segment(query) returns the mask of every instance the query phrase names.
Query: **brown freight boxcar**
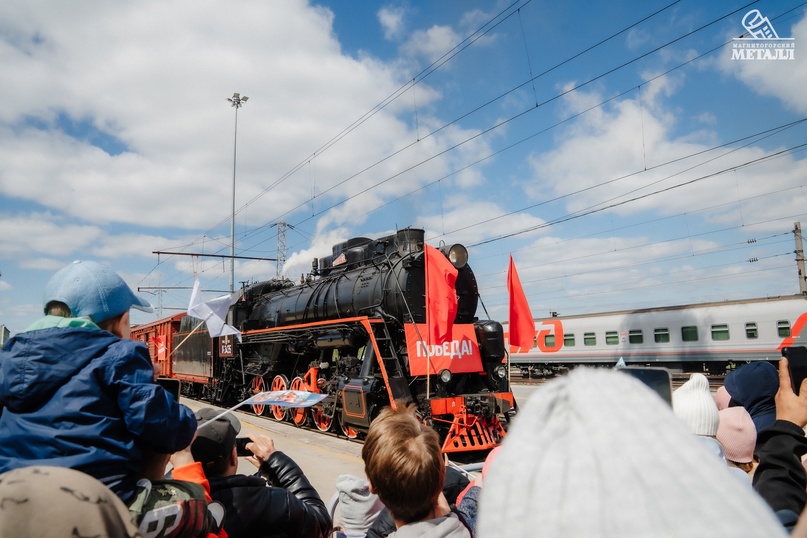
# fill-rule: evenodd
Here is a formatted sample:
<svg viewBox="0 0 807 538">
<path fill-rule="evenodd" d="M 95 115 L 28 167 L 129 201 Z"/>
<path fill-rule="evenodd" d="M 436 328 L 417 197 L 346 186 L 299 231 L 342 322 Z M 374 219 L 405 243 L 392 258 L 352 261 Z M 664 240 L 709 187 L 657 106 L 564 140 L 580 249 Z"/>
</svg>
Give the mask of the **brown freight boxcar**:
<svg viewBox="0 0 807 538">
<path fill-rule="evenodd" d="M 156 370 L 160 377 L 174 378 L 171 358 L 173 350 L 173 335 L 179 330 L 181 319 L 187 315 L 184 312 L 149 323 L 135 326 L 132 329 L 131 338 L 145 343 L 148 347 L 152 363 L 157 366 Z"/>
</svg>

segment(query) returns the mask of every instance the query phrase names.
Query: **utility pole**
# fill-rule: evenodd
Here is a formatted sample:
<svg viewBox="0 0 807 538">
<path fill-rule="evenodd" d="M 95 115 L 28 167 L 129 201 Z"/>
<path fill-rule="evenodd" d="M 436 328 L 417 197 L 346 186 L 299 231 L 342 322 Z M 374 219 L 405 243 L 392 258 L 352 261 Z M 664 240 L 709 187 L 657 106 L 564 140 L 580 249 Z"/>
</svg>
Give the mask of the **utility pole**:
<svg viewBox="0 0 807 538">
<path fill-rule="evenodd" d="M 800 224 L 800 222 L 794 222 L 794 232 L 796 244 L 796 248 L 795 252 L 798 269 L 799 281 L 799 292 L 804 295 L 807 295 L 807 276 L 805 273 L 805 263 L 802 240 L 802 234 Z"/>
</svg>

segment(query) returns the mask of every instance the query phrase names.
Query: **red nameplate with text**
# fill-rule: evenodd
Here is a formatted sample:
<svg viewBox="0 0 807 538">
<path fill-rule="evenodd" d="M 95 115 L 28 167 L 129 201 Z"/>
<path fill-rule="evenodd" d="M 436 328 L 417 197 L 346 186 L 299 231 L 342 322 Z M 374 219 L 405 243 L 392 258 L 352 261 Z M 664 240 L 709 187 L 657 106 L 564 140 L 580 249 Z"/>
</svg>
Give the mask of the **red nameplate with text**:
<svg viewBox="0 0 807 538">
<path fill-rule="evenodd" d="M 425 324 L 418 324 L 416 331 L 414 324 L 405 324 L 406 339 L 409 358 L 410 375 L 426 375 L 428 366 L 428 374 L 435 375 L 446 368 L 453 373 L 479 372 L 483 369 L 473 324 L 452 325 L 452 339 L 441 345 L 427 346 L 425 340 L 427 332 Z"/>
</svg>

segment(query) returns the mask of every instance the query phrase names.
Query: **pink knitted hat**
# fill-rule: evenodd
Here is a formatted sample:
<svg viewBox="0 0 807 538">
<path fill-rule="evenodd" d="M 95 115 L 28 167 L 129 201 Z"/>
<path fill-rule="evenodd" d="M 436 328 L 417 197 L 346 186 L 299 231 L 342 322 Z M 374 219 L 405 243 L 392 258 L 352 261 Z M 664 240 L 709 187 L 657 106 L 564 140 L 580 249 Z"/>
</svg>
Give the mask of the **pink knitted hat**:
<svg viewBox="0 0 807 538">
<path fill-rule="evenodd" d="M 738 406 L 723 409 L 719 411 L 719 422 L 716 437 L 723 447 L 726 459 L 738 463 L 748 463 L 753 461 L 754 450 L 757 436 L 756 429 L 751 416 L 745 408 Z"/>
<path fill-rule="evenodd" d="M 485 478 L 490 465 L 496 455 L 500 450 L 502 446 L 497 446 L 489 452 L 483 465 L 481 472 L 482 477 Z"/>
<path fill-rule="evenodd" d="M 722 384 L 716 391 L 714 398 L 716 404 L 719 410 L 722 410 L 728 408 L 731 396 Z"/>
</svg>

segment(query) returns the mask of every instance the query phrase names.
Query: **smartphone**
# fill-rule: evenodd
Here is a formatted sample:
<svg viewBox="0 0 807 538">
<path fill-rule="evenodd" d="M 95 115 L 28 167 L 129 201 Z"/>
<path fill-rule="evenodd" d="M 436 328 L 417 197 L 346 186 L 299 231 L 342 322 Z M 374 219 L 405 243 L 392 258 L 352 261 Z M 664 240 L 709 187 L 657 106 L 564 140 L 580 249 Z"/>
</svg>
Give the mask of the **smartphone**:
<svg viewBox="0 0 807 538">
<path fill-rule="evenodd" d="M 781 354 L 788 359 L 788 364 L 791 380 L 791 384 L 796 395 L 798 395 L 802 382 L 807 376 L 807 347 L 801 346 L 794 347 L 784 347 Z"/>
<path fill-rule="evenodd" d="M 159 385 L 163 387 L 167 391 L 174 396 L 175 400 L 179 401 L 180 391 L 180 382 L 178 379 L 168 378 L 163 378 L 161 377 L 156 380 Z"/>
<path fill-rule="evenodd" d="M 623 368 L 616 368 L 621 372 L 628 374 L 642 382 L 647 386 L 655 391 L 668 405 L 672 406 L 672 391 L 671 374 L 666 368 L 654 367 L 625 367 Z"/>
<path fill-rule="evenodd" d="M 251 456 L 254 454 L 246 448 L 246 445 L 252 441 L 248 438 L 236 438 L 236 448 L 238 457 L 244 457 Z"/>
</svg>

